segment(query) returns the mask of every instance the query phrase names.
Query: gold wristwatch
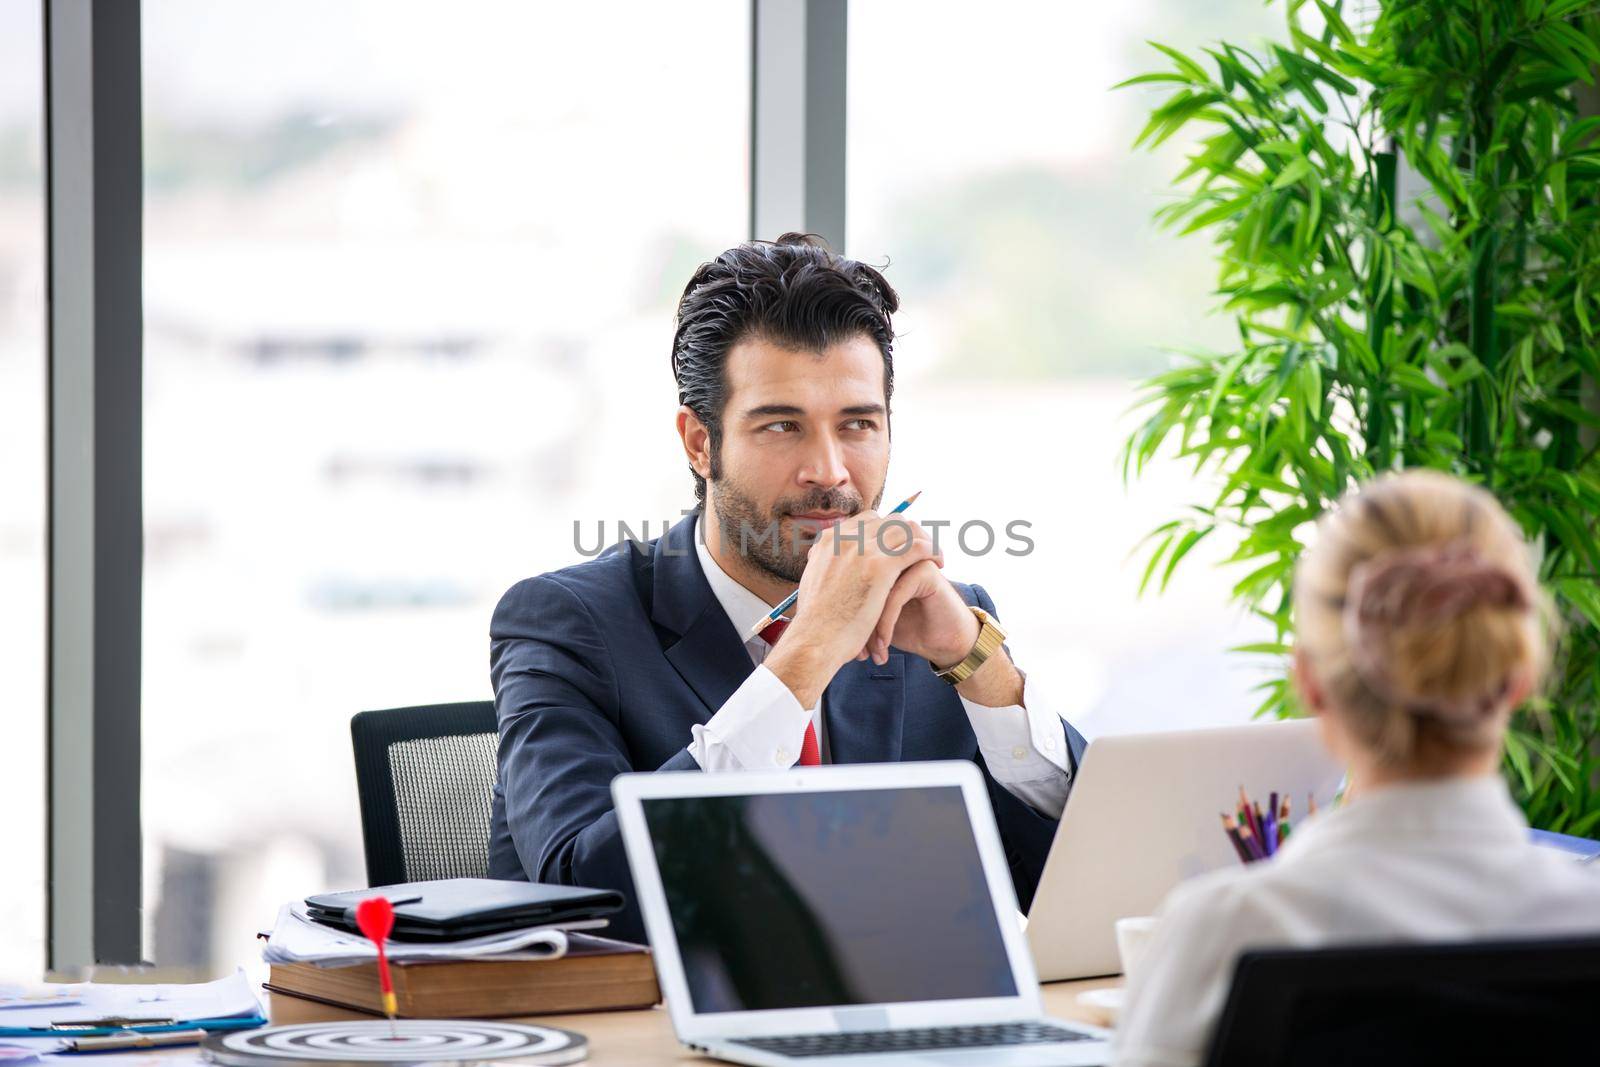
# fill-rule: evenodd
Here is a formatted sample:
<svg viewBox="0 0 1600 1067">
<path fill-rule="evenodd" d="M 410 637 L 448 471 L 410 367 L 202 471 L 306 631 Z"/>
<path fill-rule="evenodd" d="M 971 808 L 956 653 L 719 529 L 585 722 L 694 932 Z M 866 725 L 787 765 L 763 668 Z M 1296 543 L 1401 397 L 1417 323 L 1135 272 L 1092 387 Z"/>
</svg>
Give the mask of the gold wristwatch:
<svg viewBox="0 0 1600 1067">
<path fill-rule="evenodd" d="M 980 631 L 974 647 L 962 661 L 944 669 L 935 669 L 935 674 L 953 686 L 958 685 L 978 670 L 996 650 L 1000 649 L 1007 635 L 989 614 L 980 608 L 969 605 L 970 610 L 980 623 Z"/>
</svg>

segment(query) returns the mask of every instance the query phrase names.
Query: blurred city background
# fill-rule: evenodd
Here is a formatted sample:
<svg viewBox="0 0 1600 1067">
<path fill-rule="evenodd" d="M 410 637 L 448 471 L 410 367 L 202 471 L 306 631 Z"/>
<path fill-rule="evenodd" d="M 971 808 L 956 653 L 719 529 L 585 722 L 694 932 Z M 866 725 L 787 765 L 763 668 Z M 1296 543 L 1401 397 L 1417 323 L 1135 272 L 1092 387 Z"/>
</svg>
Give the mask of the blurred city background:
<svg viewBox="0 0 1600 1067">
<path fill-rule="evenodd" d="M 365 883 L 347 721 L 359 709 L 489 697 L 487 621 L 499 594 L 518 579 L 575 561 L 574 525 L 648 524 L 653 537 L 694 498 L 672 425 L 677 400 L 667 362 L 674 302 L 693 266 L 748 235 L 749 13 L 747 0 L 549 5 L 477 0 L 441 7 L 374 0 L 144 0 L 145 322 L 144 822 L 146 955 L 159 965 L 227 972 L 283 899 Z M 1185 148 L 1131 152 L 1149 96 L 1109 86 L 1158 64 L 1147 38 L 1183 46 L 1274 31 L 1258 0 L 986 3 L 852 0 L 850 20 L 847 254 L 882 264 L 902 296 L 890 496 L 924 489 L 919 518 L 1031 523 L 1032 555 L 949 553 L 951 574 L 984 584 L 997 599 L 1020 660 L 1086 734 L 1243 720 L 1254 706 L 1252 668 L 1219 653 L 1256 632 L 1224 604 L 1233 577 L 1209 565 L 1227 546 L 1209 543 L 1164 596 L 1138 599 L 1137 541 L 1201 492 L 1188 468 L 1170 462 L 1125 489 L 1118 459 L 1136 379 L 1165 365 L 1170 349 L 1227 345 L 1228 323 L 1212 314 L 1210 249 L 1157 232 L 1148 221 Z M 44 956 L 45 303 L 40 4 L 0 0 L 0 820 L 0 977 L 36 977 Z"/>
</svg>

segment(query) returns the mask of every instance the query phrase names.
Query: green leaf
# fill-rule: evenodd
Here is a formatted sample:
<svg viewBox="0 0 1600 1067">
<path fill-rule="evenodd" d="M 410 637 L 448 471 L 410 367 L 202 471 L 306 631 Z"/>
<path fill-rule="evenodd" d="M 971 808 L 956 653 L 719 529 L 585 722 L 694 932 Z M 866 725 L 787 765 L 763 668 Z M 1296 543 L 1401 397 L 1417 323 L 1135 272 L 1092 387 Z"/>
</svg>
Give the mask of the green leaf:
<svg viewBox="0 0 1600 1067">
<path fill-rule="evenodd" d="M 1499 315 L 1512 318 L 1536 320 L 1542 317 L 1538 311 L 1524 304 L 1513 302 L 1506 302 L 1495 305 L 1494 311 Z"/>
<path fill-rule="evenodd" d="M 1203 68 L 1183 53 L 1169 46 L 1153 41 L 1146 41 L 1149 45 L 1171 58 L 1181 71 L 1188 76 L 1190 81 L 1202 85 L 1209 84 L 1210 80 Z"/>
<path fill-rule="evenodd" d="M 1576 836 L 1590 836 L 1591 832 L 1600 824 L 1600 808 L 1574 821 L 1569 828 L 1569 832 Z"/>
<path fill-rule="evenodd" d="M 1465 444 L 1456 433 L 1442 429 L 1429 429 L 1426 433 L 1424 439 L 1429 446 L 1452 454 L 1465 453 Z"/>
<path fill-rule="evenodd" d="M 1191 218 L 1186 226 L 1180 231 L 1180 235 L 1187 235 L 1226 219 L 1234 217 L 1247 207 L 1253 199 L 1253 195 L 1245 195 L 1221 202 Z"/>
<path fill-rule="evenodd" d="M 1600 591 L 1593 582 L 1585 579 L 1566 578 L 1557 580 L 1554 584 L 1555 589 L 1563 599 L 1578 609 L 1592 626 L 1600 627 Z"/>
<path fill-rule="evenodd" d="M 1391 368 L 1391 376 L 1399 384 L 1415 392 L 1434 397 L 1449 396 L 1448 391 L 1428 378 L 1420 368 L 1412 365 L 1401 364 Z"/>
<path fill-rule="evenodd" d="M 1198 543 L 1211 533 L 1214 527 L 1206 527 L 1199 529 L 1191 529 L 1179 541 L 1168 557 L 1167 564 L 1160 583 L 1160 590 L 1164 592 L 1178 564 L 1187 553 Z"/>
<path fill-rule="evenodd" d="M 1557 37 L 1567 49 L 1581 57 L 1581 61 L 1577 65 L 1577 70 L 1581 72 L 1580 77 L 1588 84 L 1593 84 L 1593 76 L 1583 77 L 1591 68 L 1600 64 L 1600 45 L 1573 26 L 1563 21 L 1555 20 L 1550 23 L 1549 31 Z"/>
<path fill-rule="evenodd" d="M 1181 73 L 1169 72 L 1153 72 L 1132 77 L 1117 83 L 1110 87 L 1114 90 L 1142 84 L 1159 83 L 1169 83 L 1192 84 L 1193 79 Z"/>
<path fill-rule="evenodd" d="M 1291 568 L 1291 561 L 1280 558 L 1261 566 L 1247 575 L 1234 586 L 1232 596 L 1236 599 L 1248 601 L 1257 601 L 1271 585 L 1284 579 Z"/>
<path fill-rule="evenodd" d="M 1513 730 L 1506 733 L 1504 741 L 1505 754 L 1523 784 L 1523 788 L 1530 791 L 1533 789 L 1533 777 L 1524 736 L 1518 731 Z"/>
<path fill-rule="evenodd" d="M 1327 26 L 1337 40 L 1345 46 L 1357 46 L 1359 42 L 1356 36 L 1342 18 L 1338 6 L 1330 5 L 1323 0 L 1315 0 L 1316 5 L 1322 15 Z"/>
<path fill-rule="evenodd" d="M 1140 581 L 1137 592 L 1142 597 L 1161 559 L 1173 542 L 1174 535 L 1169 533 L 1161 541 L 1151 555 Z"/>
<path fill-rule="evenodd" d="M 1278 174 L 1271 184 L 1271 189 L 1281 189 L 1291 185 L 1310 174 L 1314 172 L 1314 167 L 1308 159 L 1301 157 L 1290 161 Z"/>
<path fill-rule="evenodd" d="M 1563 223 L 1567 222 L 1567 164 L 1563 160 L 1551 164 L 1547 171 L 1547 180 L 1551 195 L 1553 212 L 1557 221 Z"/>
<path fill-rule="evenodd" d="M 1230 647 L 1227 651 L 1235 653 L 1274 655 L 1285 656 L 1291 654 L 1293 650 L 1292 646 L 1284 643 L 1266 642 L 1242 644 Z"/>
<path fill-rule="evenodd" d="M 1235 376 L 1244 364 L 1253 354 L 1251 350 L 1246 349 L 1230 359 L 1210 391 L 1210 397 L 1205 410 L 1206 418 L 1212 417 L 1225 397 Z"/>
<path fill-rule="evenodd" d="M 1565 352 L 1565 347 L 1559 326 L 1555 322 L 1545 321 L 1540 325 L 1539 332 L 1541 337 L 1549 347 L 1560 353 Z M 1531 337 L 1524 342 L 1528 345 L 1528 350 L 1531 354 Z"/>
</svg>

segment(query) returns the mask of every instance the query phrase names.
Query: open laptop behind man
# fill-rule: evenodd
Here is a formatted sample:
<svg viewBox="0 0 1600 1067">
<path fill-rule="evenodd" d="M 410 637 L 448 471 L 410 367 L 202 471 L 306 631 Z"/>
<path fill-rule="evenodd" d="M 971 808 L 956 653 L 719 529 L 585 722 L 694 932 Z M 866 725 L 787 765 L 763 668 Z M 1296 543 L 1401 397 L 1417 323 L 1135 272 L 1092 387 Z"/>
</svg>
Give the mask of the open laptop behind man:
<svg viewBox="0 0 1600 1067">
<path fill-rule="evenodd" d="M 668 1008 L 683 1043 L 719 1058 L 756 1065 L 901 1064 L 1067 1065 L 1103 1063 L 1107 1050 L 1100 1031 L 1046 1019 L 982 777 L 971 763 L 944 762 L 729 775 L 624 775 L 613 786 L 620 824 Z"/>
</svg>

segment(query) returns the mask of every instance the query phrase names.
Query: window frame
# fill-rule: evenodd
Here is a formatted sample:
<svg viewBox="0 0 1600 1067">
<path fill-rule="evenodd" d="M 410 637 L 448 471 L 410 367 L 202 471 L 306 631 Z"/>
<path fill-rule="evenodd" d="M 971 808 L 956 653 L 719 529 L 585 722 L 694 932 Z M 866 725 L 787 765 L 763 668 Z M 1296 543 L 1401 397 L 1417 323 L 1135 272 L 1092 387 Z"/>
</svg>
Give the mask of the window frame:
<svg viewBox="0 0 1600 1067">
<path fill-rule="evenodd" d="M 142 477 L 143 203 L 140 0 L 40 0 L 44 8 L 46 251 L 48 285 L 47 662 L 47 967 L 53 975 L 74 976 L 95 965 L 142 963 L 141 719 L 143 522 Z M 848 0 L 751 0 L 750 237 L 770 239 L 787 230 L 818 233 L 842 251 L 845 232 L 845 119 Z"/>
</svg>

